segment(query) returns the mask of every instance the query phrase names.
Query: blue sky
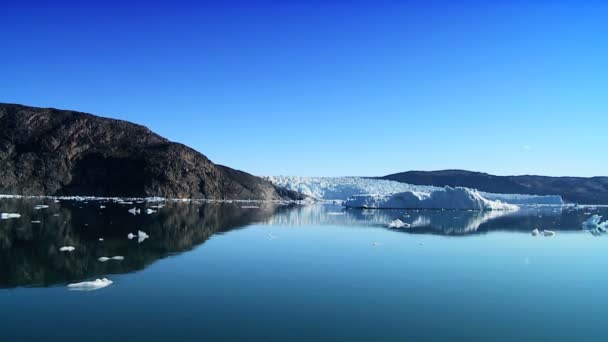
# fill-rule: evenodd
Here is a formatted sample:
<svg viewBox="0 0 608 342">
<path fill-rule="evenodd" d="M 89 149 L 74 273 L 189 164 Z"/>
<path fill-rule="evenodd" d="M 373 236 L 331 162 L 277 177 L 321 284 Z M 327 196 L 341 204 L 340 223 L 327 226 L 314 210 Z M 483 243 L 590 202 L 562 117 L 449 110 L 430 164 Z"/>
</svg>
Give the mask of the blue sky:
<svg viewBox="0 0 608 342">
<path fill-rule="evenodd" d="M 380 175 L 407 170 L 460 168 L 500 174 L 608 175 L 605 153 L 608 146 L 608 3 L 588 1 L 583 4 L 572 1 L 394 1 L 291 1 L 143 2 L 112 1 L 52 2 L 3 1 L 0 7 L 0 102 L 79 110 L 143 124 L 162 135 L 195 148 L 214 161 L 260 175 Z"/>
</svg>

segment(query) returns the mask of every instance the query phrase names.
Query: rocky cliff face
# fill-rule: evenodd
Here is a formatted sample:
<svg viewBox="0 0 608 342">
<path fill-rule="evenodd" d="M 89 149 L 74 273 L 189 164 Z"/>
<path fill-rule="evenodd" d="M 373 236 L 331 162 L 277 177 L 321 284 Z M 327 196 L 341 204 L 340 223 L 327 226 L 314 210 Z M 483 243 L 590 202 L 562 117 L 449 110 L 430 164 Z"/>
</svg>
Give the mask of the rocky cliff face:
<svg viewBox="0 0 608 342">
<path fill-rule="evenodd" d="M 275 199 L 296 199 L 301 197 L 296 193 L 277 188 L 269 182 L 246 173 L 215 164 L 199 152 L 181 144 L 172 142 L 152 132 L 145 127 L 124 121 L 103 118 L 85 113 L 47 108 L 37 108 L 11 104 L 0 104 L 0 193 L 32 195 L 66 195 L 131 196 L 135 197 L 156 196 L 175 198 L 250 199 L 266 200 Z"/>
</svg>

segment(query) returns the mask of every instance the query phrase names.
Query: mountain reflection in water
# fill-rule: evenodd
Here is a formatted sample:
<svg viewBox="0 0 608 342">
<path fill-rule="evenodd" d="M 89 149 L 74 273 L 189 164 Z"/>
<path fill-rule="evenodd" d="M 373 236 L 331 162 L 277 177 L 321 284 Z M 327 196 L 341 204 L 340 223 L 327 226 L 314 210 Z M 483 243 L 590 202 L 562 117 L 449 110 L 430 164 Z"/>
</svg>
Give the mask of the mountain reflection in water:
<svg viewBox="0 0 608 342">
<path fill-rule="evenodd" d="M 237 203 L 166 202 L 163 208 L 150 215 L 145 214 L 145 210 L 156 203 L 119 204 L 109 201 L 62 201 L 57 203 L 49 199 L 0 199 L 0 213 L 21 213 L 21 218 L 0 220 L 0 288 L 27 286 L 49 286 L 141 270 L 156 261 L 170 255 L 187 251 L 203 243 L 213 235 L 257 223 L 270 226 L 312 226 L 335 225 L 350 227 L 373 227 L 385 229 L 388 222 L 397 218 L 411 224 L 411 228 L 394 230 L 405 233 L 426 233 L 461 236 L 498 230 L 528 232 L 535 228 L 556 230 L 580 230 L 580 223 L 588 217 L 593 209 L 577 210 L 573 208 L 541 208 L 510 211 L 373 210 L 345 209 L 338 205 L 322 204 L 289 206 L 266 203 L 247 206 Z M 126 238 L 129 233 L 137 234 L 138 229 L 145 232 L 151 237 L 142 242 Z M 102 257 L 124 256 L 124 260 L 98 261 Z M 133 215 L 127 211 L 133 207 L 141 208 L 142 215 Z M 61 246 L 76 246 L 73 252 L 59 252 Z M 37 204 L 47 204 L 50 208 L 34 209 Z M 601 214 L 602 209 L 593 212 Z"/>
</svg>

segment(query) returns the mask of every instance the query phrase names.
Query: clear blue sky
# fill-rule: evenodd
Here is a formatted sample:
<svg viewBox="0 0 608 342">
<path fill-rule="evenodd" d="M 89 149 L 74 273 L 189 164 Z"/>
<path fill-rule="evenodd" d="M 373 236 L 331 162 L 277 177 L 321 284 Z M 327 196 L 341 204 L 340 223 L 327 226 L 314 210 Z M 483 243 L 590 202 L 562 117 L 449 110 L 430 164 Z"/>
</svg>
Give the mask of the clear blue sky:
<svg viewBox="0 0 608 342">
<path fill-rule="evenodd" d="M 272 1 L 158 2 L 96 1 L 39 3 L 23 1 L 3 1 L 0 7 L 0 102 L 79 110 L 143 124 L 162 135 L 201 151 L 214 161 L 260 175 L 380 175 L 412 169 L 425 170 L 456 168 L 484 171 L 497 174 L 608 175 L 608 1 L 442 1 L 350 1 Z"/>
</svg>

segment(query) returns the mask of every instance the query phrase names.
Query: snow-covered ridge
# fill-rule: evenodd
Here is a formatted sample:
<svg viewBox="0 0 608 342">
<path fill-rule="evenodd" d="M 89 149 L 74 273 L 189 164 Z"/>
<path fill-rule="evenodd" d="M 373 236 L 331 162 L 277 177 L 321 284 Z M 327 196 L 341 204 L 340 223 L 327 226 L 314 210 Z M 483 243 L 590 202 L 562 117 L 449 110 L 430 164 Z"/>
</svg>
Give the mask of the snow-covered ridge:
<svg viewBox="0 0 608 342">
<path fill-rule="evenodd" d="M 373 201 L 380 205 L 379 201 L 386 202 L 389 195 L 395 195 L 391 203 L 396 204 L 398 193 L 402 197 L 406 194 L 417 197 L 419 201 L 437 191 L 444 191 L 437 194 L 435 198 L 446 195 L 444 188 L 409 184 L 394 181 L 356 177 L 309 177 L 287 176 L 264 177 L 276 185 L 301 193 L 309 197 L 320 200 L 346 200 L 354 196 L 374 195 L 365 200 L 371 205 Z M 521 205 L 564 205 L 561 196 L 542 196 L 519 194 L 497 194 L 474 191 L 476 193 L 458 195 L 463 196 L 460 200 L 472 196 L 476 198 L 481 197 L 484 202 L 483 207 L 504 207 L 504 204 Z M 350 201 L 352 206 L 356 203 L 354 199 Z M 455 194 L 459 192 L 447 192 L 447 194 Z M 361 196 L 357 201 L 362 201 Z M 431 205 L 428 201 L 425 205 Z"/>
</svg>

